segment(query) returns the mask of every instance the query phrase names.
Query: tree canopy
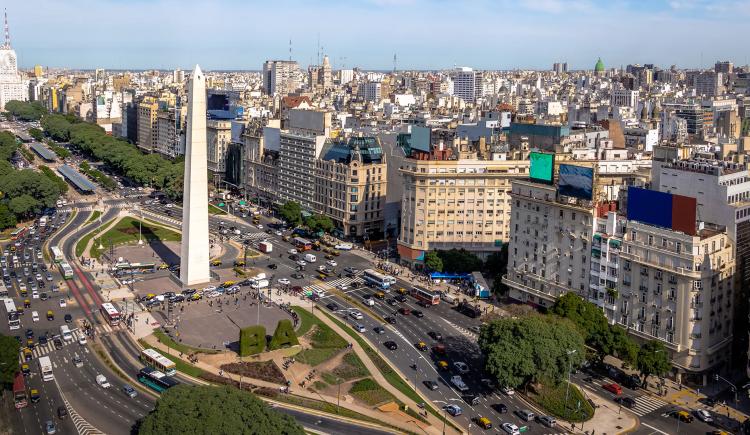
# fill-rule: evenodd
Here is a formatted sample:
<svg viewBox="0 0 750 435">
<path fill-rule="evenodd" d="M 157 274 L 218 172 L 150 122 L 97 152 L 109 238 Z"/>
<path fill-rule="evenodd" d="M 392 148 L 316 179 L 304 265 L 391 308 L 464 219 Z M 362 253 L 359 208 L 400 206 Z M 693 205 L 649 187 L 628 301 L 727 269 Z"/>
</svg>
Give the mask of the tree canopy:
<svg viewBox="0 0 750 435">
<path fill-rule="evenodd" d="M 570 321 L 554 316 L 532 315 L 516 319 L 506 318 L 493 321 L 482 328 L 479 337 L 479 346 L 486 358 L 486 370 L 495 377 L 499 384 L 514 387 L 524 386 L 531 382 L 549 383 L 556 384 L 563 380 L 571 367 L 579 367 L 584 358 L 584 340 L 578 330 Z"/>
<path fill-rule="evenodd" d="M 437 252 L 441 259 L 446 272 L 463 273 L 469 273 L 474 271 L 478 271 L 482 268 L 483 264 L 482 260 L 474 254 L 462 248 L 463 249 L 438 250 Z"/>
<path fill-rule="evenodd" d="M 315 214 L 308 217 L 305 221 L 305 225 L 309 228 L 311 232 L 316 233 L 321 231 L 329 233 L 334 229 L 334 225 L 330 218 L 326 216 L 319 214 Z"/>
<path fill-rule="evenodd" d="M 31 137 L 38 141 L 42 141 L 44 137 L 43 131 L 37 128 L 29 128 L 28 132 Z"/>
<path fill-rule="evenodd" d="M 644 379 L 651 375 L 660 376 L 664 376 L 671 368 L 669 356 L 667 350 L 661 342 L 657 340 L 652 340 L 647 342 L 638 350 L 637 367 Z"/>
<path fill-rule="evenodd" d="M 5 110 L 18 119 L 25 121 L 38 121 L 47 111 L 41 103 L 37 102 L 24 102 L 16 100 L 10 100 L 5 105 Z"/>
<path fill-rule="evenodd" d="M 289 224 L 295 226 L 299 226 L 302 222 L 302 218 L 301 214 L 302 210 L 300 204 L 294 201 L 286 201 L 279 209 L 279 213 L 283 220 L 284 220 Z"/>
<path fill-rule="evenodd" d="M 291 417 L 280 413 L 272 409 L 253 394 L 226 386 L 220 387 L 179 385 L 165 391 L 156 403 L 156 407 L 143 421 L 139 429 L 139 435 L 183 434 L 232 434 L 263 435 L 267 434 L 304 435 L 304 429 Z"/>
<path fill-rule="evenodd" d="M 15 373 L 18 371 L 18 358 L 20 347 L 19 342 L 13 337 L 0 334 L 0 382 L 5 387 L 12 385 Z"/>
<path fill-rule="evenodd" d="M 443 262 L 441 258 L 436 251 L 430 251 L 425 254 L 424 264 L 426 268 L 430 271 L 442 272 L 444 268 Z"/>
</svg>

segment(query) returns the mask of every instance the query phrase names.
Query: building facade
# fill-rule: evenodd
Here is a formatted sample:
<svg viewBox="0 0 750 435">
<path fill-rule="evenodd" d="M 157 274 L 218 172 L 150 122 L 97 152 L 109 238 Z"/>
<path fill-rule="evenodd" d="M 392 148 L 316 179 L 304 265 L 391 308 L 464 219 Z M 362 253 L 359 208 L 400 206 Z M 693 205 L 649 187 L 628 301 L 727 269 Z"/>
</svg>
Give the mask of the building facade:
<svg viewBox="0 0 750 435">
<path fill-rule="evenodd" d="M 207 147 L 208 169 L 212 175 L 215 183 L 223 180 L 226 169 L 227 150 L 231 142 L 232 125 L 231 121 L 221 120 L 208 120 L 206 124 L 207 130 Z"/>
<path fill-rule="evenodd" d="M 137 104 L 137 122 L 138 128 L 137 141 L 137 145 L 142 151 L 150 153 L 154 151 L 157 145 L 158 133 L 156 124 L 159 107 L 157 102 L 152 99 L 145 99 Z"/>
</svg>

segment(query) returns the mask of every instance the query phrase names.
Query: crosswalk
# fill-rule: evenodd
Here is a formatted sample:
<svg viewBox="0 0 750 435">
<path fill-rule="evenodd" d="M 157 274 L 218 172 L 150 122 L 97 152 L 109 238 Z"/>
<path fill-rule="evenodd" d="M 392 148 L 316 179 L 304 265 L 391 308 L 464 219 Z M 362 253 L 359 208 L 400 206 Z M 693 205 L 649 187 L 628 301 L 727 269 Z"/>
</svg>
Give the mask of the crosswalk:
<svg viewBox="0 0 750 435">
<path fill-rule="evenodd" d="M 303 287 L 303 291 L 322 291 L 324 292 L 334 288 L 337 288 L 342 285 L 346 286 L 350 286 L 353 282 L 358 281 L 357 277 L 363 272 L 357 272 L 354 278 L 346 277 L 338 278 L 334 280 L 328 281 L 318 284 L 311 284 Z M 345 293 L 349 293 L 356 290 L 350 289 L 343 292 Z M 324 296 L 329 298 L 330 296 Z"/>
<path fill-rule="evenodd" d="M 647 395 L 643 395 L 635 398 L 635 403 L 634 407 L 630 409 L 630 411 L 641 417 L 667 405 L 667 403 L 661 400 Z"/>
<path fill-rule="evenodd" d="M 34 359 L 39 358 L 48 354 L 55 349 L 53 341 L 54 337 L 51 337 L 46 344 L 42 345 L 38 344 L 32 349 L 32 355 Z M 76 328 L 76 329 L 70 330 L 74 340 L 61 340 L 63 345 L 66 346 L 72 343 L 77 343 L 80 336 L 84 335 L 82 331 Z M 24 363 L 25 359 L 23 355 L 23 350 L 19 355 L 19 363 Z M 84 352 L 88 352 L 88 348 L 84 348 Z"/>
<path fill-rule="evenodd" d="M 70 213 L 74 210 L 81 211 L 88 211 L 101 210 L 101 207 L 95 205 L 89 204 L 90 205 L 72 206 L 67 206 L 58 210 L 59 213 Z M 109 208 L 122 209 L 128 209 L 133 207 L 132 203 L 125 202 L 120 203 L 109 203 L 105 205 Z"/>
</svg>

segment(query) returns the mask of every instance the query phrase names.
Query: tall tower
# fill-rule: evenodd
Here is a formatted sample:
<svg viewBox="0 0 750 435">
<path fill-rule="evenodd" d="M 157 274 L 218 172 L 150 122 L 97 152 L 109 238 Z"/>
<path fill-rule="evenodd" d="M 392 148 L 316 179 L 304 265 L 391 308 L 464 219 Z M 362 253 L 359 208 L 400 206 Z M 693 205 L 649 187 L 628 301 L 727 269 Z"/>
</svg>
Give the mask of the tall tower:
<svg viewBox="0 0 750 435">
<path fill-rule="evenodd" d="M 183 206 L 180 280 L 184 287 L 210 282 L 209 259 L 208 195 L 207 166 L 206 94 L 205 77 L 197 64 L 189 82 L 187 117 Z"/>
</svg>

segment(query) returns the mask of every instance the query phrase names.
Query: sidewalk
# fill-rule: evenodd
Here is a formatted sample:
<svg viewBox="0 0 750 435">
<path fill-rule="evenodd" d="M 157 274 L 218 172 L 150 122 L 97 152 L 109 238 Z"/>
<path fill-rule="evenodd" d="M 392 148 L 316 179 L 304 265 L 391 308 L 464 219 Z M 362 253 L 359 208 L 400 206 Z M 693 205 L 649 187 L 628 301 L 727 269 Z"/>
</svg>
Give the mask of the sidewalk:
<svg viewBox="0 0 750 435">
<path fill-rule="evenodd" d="M 593 402 L 596 408 L 593 417 L 589 420 L 583 423 L 578 423 L 574 425 L 567 423 L 565 428 L 577 434 L 592 434 L 594 430 L 598 433 L 603 434 L 623 434 L 634 430 L 640 425 L 640 421 L 636 415 L 626 410 L 607 400 L 590 390 L 579 385 L 579 387 L 585 396 Z"/>
</svg>

